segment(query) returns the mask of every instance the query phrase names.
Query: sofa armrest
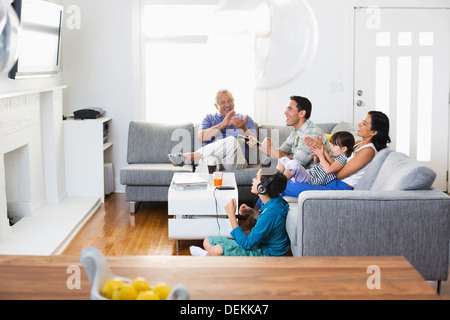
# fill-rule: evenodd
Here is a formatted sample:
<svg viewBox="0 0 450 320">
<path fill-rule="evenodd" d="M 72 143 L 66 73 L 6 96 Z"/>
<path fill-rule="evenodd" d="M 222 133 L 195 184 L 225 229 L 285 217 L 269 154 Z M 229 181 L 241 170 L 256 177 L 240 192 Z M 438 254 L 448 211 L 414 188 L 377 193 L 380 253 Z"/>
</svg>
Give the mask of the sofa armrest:
<svg viewBox="0 0 450 320">
<path fill-rule="evenodd" d="M 303 192 L 299 197 L 298 201 L 296 247 L 297 251 L 293 255 L 310 256 L 405 256 L 422 275 L 426 280 L 446 280 L 448 276 L 449 246 L 450 230 L 450 197 L 437 190 L 409 191 L 311 191 Z"/>
</svg>

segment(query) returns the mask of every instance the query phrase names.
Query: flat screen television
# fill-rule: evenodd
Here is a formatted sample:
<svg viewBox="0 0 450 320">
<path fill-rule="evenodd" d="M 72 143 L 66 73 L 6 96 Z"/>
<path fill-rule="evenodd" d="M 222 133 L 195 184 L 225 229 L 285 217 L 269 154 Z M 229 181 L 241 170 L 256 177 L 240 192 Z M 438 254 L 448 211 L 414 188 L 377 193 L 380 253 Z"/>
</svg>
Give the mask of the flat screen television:
<svg viewBox="0 0 450 320">
<path fill-rule="evenodd" d="M 9 73 L 9 78 L 14 79 L 19 79 L 57 76 L 60 69 L 60 57 L 61 35 L 63 16 L 63 6 L 56 4 L 40 0 L 15 0 L 12 4 L 18 15 L 22 26 L 22 30 L 19 36 L 19 56 L 15 65 Z"/>
</svg>

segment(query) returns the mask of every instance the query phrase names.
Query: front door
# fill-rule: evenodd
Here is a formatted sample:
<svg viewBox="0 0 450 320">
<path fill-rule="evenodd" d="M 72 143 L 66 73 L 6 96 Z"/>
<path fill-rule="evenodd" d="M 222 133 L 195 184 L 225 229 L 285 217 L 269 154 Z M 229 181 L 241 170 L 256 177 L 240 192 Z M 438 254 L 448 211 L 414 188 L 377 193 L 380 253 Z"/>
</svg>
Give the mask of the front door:
<svg viewBox="0 0 450 320">
<path fill-rule="evenodd" d="M 391 123 L 390 135 L 392 140 L 391 148 L 408 155 L 434 170 L 438 174 L 434 186 L 443 191 L 447 191 L 447 181 L 449 138 L 449 110 L 450 33 L 450 9 L 432 9 L 416 8 L 412 9 L 368 7 L 369 8 L 355 8 L 354 123 L 358 123 L 371 110 L 383 111 L 389 116 Z"/>
</svg>

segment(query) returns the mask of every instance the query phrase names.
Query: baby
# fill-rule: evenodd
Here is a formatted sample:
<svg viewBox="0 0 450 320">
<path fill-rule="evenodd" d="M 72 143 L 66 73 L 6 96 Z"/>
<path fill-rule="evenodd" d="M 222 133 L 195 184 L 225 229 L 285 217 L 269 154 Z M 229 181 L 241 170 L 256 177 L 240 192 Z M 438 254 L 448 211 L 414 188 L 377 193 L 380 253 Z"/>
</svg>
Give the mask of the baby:
<svg viewBox="0 0 450 320">
<path fill-rule="evenodd" d="M 330 162 L 324 157 L 323 149 L 312 148 L 311 152 L 314 156 L 314 161 L 316 164 L 312 169 L 306 169 L 295 159 L 292 160 L 286 157 L 280 159 L 278 163 L 277 169 L 285 175 L 289 181 L 291 178 L 294 182 L 301 183 L 308 183 L 318 185 L 325 185 L 336 179 L 335 173 L 342 169 L 346 163 L 348 157 L 352 154 L 355 142 L 354 136 L 351 133 L 344 131 L 334 133 L 330 140 L 331 144 L 331 154 L 334 161 Z"/>
</svg>

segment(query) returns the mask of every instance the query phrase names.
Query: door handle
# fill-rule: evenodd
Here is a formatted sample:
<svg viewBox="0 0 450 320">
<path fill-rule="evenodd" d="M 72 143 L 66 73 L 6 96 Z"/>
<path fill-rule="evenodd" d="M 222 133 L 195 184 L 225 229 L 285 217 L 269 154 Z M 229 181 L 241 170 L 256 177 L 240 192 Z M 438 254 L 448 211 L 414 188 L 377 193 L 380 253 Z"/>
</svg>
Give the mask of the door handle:
<svg viewBox="0 0 450 320">
<path fill-rule="evenodd" d="M 358 107 L 362 107 L 366 105 L 365 104 L 362 100 L 358 100 L 356 103 L 356 104 Z"/>
</svg>

